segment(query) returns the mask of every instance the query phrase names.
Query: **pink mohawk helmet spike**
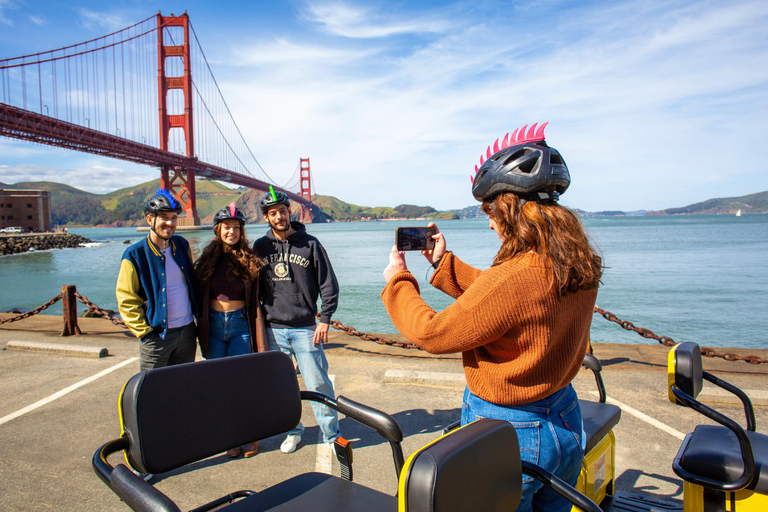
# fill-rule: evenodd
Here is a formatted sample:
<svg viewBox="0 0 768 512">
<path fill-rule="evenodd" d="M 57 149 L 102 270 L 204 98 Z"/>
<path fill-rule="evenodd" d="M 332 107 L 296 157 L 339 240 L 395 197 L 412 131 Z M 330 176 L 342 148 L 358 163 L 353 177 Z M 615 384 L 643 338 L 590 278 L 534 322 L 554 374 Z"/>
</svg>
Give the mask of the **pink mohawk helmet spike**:
<svg viewBox="0 0 768 512">
<path fill-rule="evenodd" d="M 502 141 L 502 144 L 501 149 L 505 149 L 510 146 L 509 145 L 508 139 L 509 137 L 509 133 L 507 133 L 504 137 Z"/>
<path fill-rule="evenodd" d="M 534 135 L 536 127 L 538 123 L 534 123 L 530 128 L 525 138 L 526 142 L 534 140 Z"/>
<path fill-rule="evenodd" d="M 475 164 L 475 174 L 477 173 L 479 169 L 477 164 L 476 166 Z"/>
<path fill-rule="evenodd" d="M 486 159 L 490 158 L 491 157 L 493 153 L 491 153 L 491 146 L 489 145 L 487 149 L 486 155 Z"/>
<path fill-rule="evenodd" d="M 519 129 L 515 129 L 511 136 L 509 140 L 509 144 L 511 145 L 515 144 L 517 140 L 517 136 Z"/>
<path fill-rule="evenodd" d="M 497 138 L 494 143 L 493 146 L 493 152 L 494 154 L 500 151 L 499 144 L 499 139 Z"/>
<path fill-rule="evenodd" d="M 472 184 L 474 184 L 474 177 L 471 175 L 470 174 L 470 179 Z"/>
<path fill-rule="evenodd" d="M 545 127 L 549 124 L 548 123 L 547 121 L 540 126 L 539 127 L 534 136 L 534 140 L 543 140 L 545 139 L 544 132 Z"/>
<path fill-rule="evenodd" d="M 234 201 L 228 206 L 230 213 L 230 215 L 233 217 L 237 216 L 236 215 L 236 206 Z"/>
<path fill-rule="evenodd" d="M 483 165 L 485 161 L 483 155 L 481 155 L 480 158 L 480 164 L 478 165 L 482 166 Z"/>
<path fill-rule="evenodd" d="M 516 143 L 520 143 L 524 142 L 525 138 L 525 132 L 528 126 L 526 123 L 520 130 L 517 138 Z"/>
</svg>

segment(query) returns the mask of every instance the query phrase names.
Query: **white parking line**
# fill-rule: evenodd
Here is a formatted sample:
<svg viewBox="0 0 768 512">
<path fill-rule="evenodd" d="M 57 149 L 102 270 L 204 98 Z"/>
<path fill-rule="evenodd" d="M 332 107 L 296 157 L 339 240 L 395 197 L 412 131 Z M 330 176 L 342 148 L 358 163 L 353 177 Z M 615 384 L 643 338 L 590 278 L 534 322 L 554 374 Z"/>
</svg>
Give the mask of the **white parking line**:
<svg viewBox="0 0 768 512">
<path fill-rule="evenodd" d="M 669 426 L 629 406 L 617 400 L 611 398 L 607 398 L 607 402 L 619 407 L 624 411 L 653 426 L 673 436 L 682 441 L 686 435 Z M 595 391 L 590 391 L 590 393 L 599 397 L 599 393 Z"/>
<path fill-rule="evenodd" d="M 323 440 L 323 434 L 321 429 L 318 429 L 318 438 L 315 471 L 321 473 L 332 474 L 333 461 L 332 452 L 325 444 Z M 334 392 L 335 390 L 335 375 L 331 374 L 330 373 L 329 378 L 334 386 Z"/>
<path fill-rule="evenodd" d="M 71 392 L 104 376 L 112 372 L 138 360 L 138 357 L 132 357 L 118 364 L 100 372 L 90 377 L 72 385 L 39 401 L 32 404 L 6 416 L 0 419 L 0 426 L 12 420 L 47 404 Z"/>
</svg>

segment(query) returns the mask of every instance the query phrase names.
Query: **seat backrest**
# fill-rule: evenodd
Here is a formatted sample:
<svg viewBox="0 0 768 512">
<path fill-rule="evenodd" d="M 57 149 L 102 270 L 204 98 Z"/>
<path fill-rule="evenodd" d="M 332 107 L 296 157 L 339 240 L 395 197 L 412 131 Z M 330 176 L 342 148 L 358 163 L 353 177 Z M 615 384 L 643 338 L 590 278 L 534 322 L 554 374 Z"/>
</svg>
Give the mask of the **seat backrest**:
<svg viewBox="0 0 768 512">
<path fill-rule="evenodd" d="M 668 355 L 668 398 L 671 403 L 679 404 L 671 390 L 671 385 L 675 385 L 686 394 L 695 399 L 701 391 L 703 384 L 703 371 L 700 347 L 695 343 L 691 342 L 685 342 L 674 346 L 670 351 Z"/>
<path fill-rule="evenodd" d="M 507 421 L 482 419 L 450 432 L 411 455 L 401 473 L 399 487 L 399 510 L 411 512 L 473 512 L 477 511 L 496 512 L 516 510 L 520 500 L 522 489 L 522 472 L 517 435 L 513 426 Z"/>
<path fill-rule="evenodd" d="M 272 351 L 197 362 L 143 371 L 130 379 L 124 388 L 119 400 L 123 435 L 129 439 L 130 446 L 126 453 L 130 466 L 144 473 L 162 473 L 222 452 L 239 445 L 245 444 L 291 430 L 298 424 L 301 414 L 300 392 L 294 368 L 289 357 L 278 351 Z"/>
</svg>

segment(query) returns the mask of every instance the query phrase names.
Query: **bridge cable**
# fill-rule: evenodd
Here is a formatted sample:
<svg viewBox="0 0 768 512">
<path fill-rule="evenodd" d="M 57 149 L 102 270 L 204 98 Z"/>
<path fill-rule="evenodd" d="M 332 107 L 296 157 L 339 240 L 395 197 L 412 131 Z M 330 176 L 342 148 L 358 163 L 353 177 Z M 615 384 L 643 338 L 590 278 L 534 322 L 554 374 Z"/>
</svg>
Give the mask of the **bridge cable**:
<svg viewBox="0 0 768 512">
<path fill-rule="evenodd" d="M 214 84 L 221 97 L 228 114 L 229 114 L 233 121 L 238 134 L 239 134 L 251 156 L 267 178 L 274 183 L 276 182 L 264 169 L 258 161 L 241 132 L 223 96 L 211 69 L 193 26 L 191 22 L 189 24 L 203 58 L 208 69 Z"/>
</svg>

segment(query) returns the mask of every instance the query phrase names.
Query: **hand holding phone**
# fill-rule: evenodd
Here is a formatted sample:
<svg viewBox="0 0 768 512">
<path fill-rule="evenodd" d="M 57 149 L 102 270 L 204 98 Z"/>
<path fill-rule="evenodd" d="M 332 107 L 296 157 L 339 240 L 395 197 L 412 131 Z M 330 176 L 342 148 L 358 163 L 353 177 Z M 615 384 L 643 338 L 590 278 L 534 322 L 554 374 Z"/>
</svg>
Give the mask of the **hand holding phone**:
<svg viewBox="0 0 768 512">
<path fill-rule="evenodd" d="M 412 251 L 416 250 L 423 251 L 430 251 L 434 249 L 435 242 L 432 237 L 437 233 L 434 225 L 426 227 L 397 227 L 395 237 L 396 246 L 398 251 Z"/>
</svg>

